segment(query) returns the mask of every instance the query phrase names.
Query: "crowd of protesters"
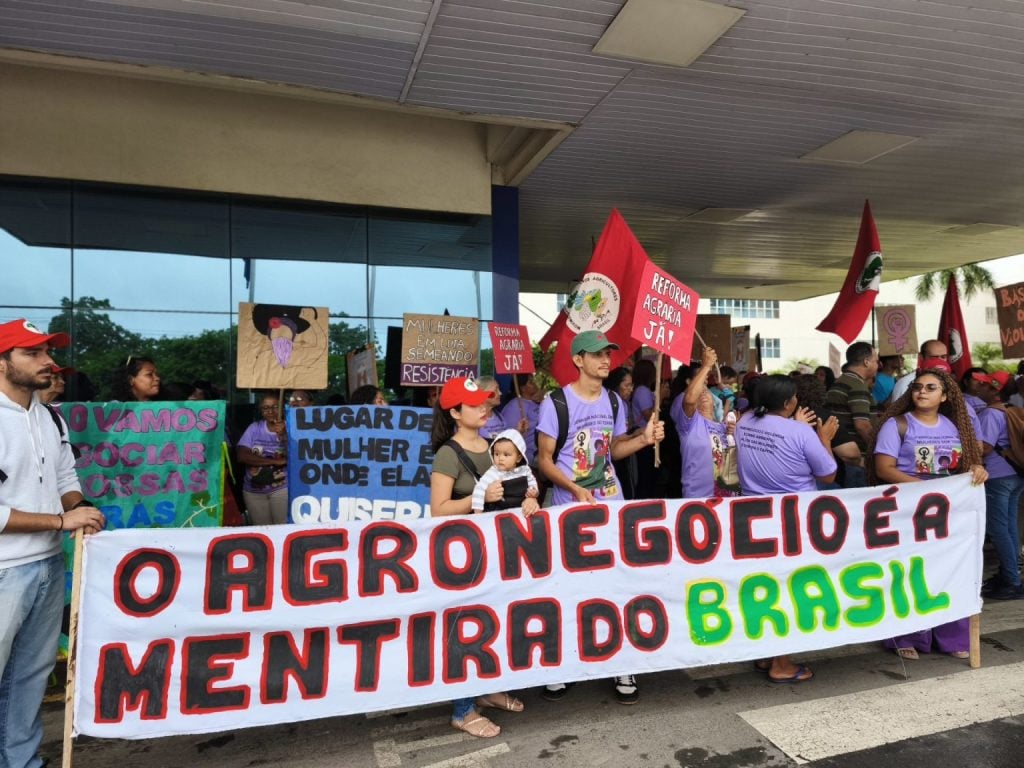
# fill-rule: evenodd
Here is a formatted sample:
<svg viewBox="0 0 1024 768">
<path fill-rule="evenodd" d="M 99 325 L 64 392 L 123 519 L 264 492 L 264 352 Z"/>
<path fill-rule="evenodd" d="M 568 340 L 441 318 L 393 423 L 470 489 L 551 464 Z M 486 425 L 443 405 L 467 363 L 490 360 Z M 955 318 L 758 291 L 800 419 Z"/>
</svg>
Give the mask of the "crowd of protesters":
<svg viewBox="0 0 1024 768">
<path fill-rule="evenodd" d="M 846 350 L 846 364 L 838 376 L 830 368 L 764 376 L 719 365 L 716 351 L 706 347 L 699 361 L 681 367 L 670 381 L 646 358 L 612 371 L 611 357 L 617 346 L 599 331 L 584 331 L 570 343 L 577 378 L 545 394 L 531 375 L 518 375 L 514 392 L 503 393 L 494 377 L 450 379 L 444 386 L 416 389 L 409 403 L 433 409 L 430 514 L 441 517 L 519 508 L 527 517 L 546 504 L 649 498 L 697 498 L 788 493 L 883 483 L 918 482 L 960 472 L 985 485 L 987 531 L 1000 566 L 983 587 L 984 598 L 1022 599 L 1018 511 L 1024 484 L 1023 470 L 1014 457 L 1024 441 L 1013 405 L 1021 406 L 1020 376 L 975 368 L 954 381 L 943 342 L 925 341 L 913 370 L 903 373 L 900 358 L 880 360 L 872 345 L 858 341 Z M 44 334 L 22 320 L 0 325 L 0 416 L 9 421 L 0 455 L 6 477 L 0 507 L 0 573 L 6 576 L 0 598 L 5 617 L 26 601 L 40 604 L 40 614 L 0 625 L 0 712 L 5 730 L 19 737 L 0 743 L 0 764 L 38 767 L 38 706 L 55 651 L 64 592 L 60 531 L 103 529 L 103 515 L 83 497 L 54 418 L 41 411 L 64 397 L 66 379 L 76 372 L 53 362 L 49 350 L 69 344 L 64 334 Z M 262 525 L 287 522 L 287 445 L 284 409 L 315 405 L 314 392 L 298 390 L 256 396 L 256 417 L 234 444 L 249 523 Z M 125 402 L 220 399 L 222 395 L 208 381 L 176 386 L 161 381 L 155 361 L 131 355 L 112 377 L 114 397 Z M 476 737 L 495 737 L 501 730 L 483 711 L 521 712 L 525 704 L 509 693 L 453 701 L 451 725 Z M 958 621 L 888 641 L 887 645 L 906 660 L 933 650 L 964 658 L 969 648 L 966 622 Z M 799 684 L 815 677 L 809 666 L 778 655 L 754 664 L 773 683 Z M 388 407 L 387 392 L 369 384 L 350 394 L 349 405 Z M 626 674 L 609 681 L 620 704 L 639 701 L 637 676 Z M 540 693 L 547 700 L 561 700 L 572 687 L 569 682 L 548 684 Z M 39 475 L 40 489 L 19 479 Z M 654 462 L 655 446 L 661 446 L 661 467 Z M 332 395 L 327 405 L 345 401 Z"/>
</svg>

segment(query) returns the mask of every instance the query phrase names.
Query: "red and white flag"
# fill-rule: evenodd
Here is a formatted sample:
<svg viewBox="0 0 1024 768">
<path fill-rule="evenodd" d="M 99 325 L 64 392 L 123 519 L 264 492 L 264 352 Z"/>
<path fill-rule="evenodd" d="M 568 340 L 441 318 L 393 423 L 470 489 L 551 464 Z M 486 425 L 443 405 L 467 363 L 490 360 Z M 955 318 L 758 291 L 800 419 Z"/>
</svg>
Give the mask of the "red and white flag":
<svg viewBox="0 0 1024 768">
<path fill-rule="evenodd" d="M 576 290 L 570 295 L 565 308 L 538 344 L 546 351 L 553 342 L 558 342 L 551 367 L 551 375 L 564 387 L 579 375 L 571 357 L 571 341 L 577 333 L 588 330 L 602 331 L 620 349 L 612 351 L 611 364 L 613 369 L 623 364 L 640 345 L 631 335 L 636 299 L 648 257 L 619 212 L 613 208 L 583 277 Z"/>
<path fill-rule="evenodd" d="M 849 344 L 856 339 L 870 315 L 879 291 L 883 264 L 880 242 L 868 200 L 865 200 L 859 235 L 849 270 L 836 302 L 829 314 L 817 327 L 819 331 L 835 333 Z"/>
<path fill-rule="evenodd" d="M 946 344 L 948 352 L 948 361 L 954 375 L 959 380 L 972 365 L 971 354 L 959 300 L 959 295 L 955 275 L 951 275 L 948 284 L 945 298 L 940 316 L 937 338 Z"/>
</svg>

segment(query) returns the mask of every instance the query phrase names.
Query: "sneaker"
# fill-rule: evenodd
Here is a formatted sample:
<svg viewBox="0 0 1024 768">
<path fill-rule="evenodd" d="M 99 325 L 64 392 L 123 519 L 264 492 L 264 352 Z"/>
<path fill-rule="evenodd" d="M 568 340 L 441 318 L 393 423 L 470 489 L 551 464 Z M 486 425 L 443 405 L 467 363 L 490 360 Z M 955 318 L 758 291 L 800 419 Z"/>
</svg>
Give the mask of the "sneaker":
<svg viewBox="0 0 1024 768">
<path fill-rule="evenodd" d="M 993 592 L 1002 588 L 1005 584 L 1000 575 L 997 574 L 987 579 L 982 583 L 980 592 L 981 592 L 982 597 L 987 597 Z"/>
<path fill-rule="evenodd" d="M 1004 585 L 996 588 L 984 595 L 986 599 L 999 600 L 1011 600 L 1024 599 L 1024 585 Z"/>
<path fill-rule="evenodd" d="M 632 675 L 614 677 L 614 686 L 617 699 L 620 704 L 628 705 L 637 703 L 639 699 L 639 695 L 636 677 Z"/>
<path fill-rule="evenodd" d="M 556 684 L 549 684 L 542 688 L 540 694 L 542 698 L 548 701 L 558 701 L 565 697 L 573 683 L 558 683 Z"/>
</svg>

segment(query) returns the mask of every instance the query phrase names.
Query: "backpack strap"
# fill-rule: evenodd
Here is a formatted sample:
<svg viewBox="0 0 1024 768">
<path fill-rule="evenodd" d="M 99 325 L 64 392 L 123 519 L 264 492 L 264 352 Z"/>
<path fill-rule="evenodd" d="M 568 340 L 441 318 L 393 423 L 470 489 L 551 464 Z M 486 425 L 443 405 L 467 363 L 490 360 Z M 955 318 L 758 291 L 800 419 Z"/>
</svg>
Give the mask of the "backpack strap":
<svg viewBox="0 0 1024 768">
<path fill-rule="evenodd" d="M 464 448 L 457 442 L 453 439 L 449 439 L 444 445 L 449 446 L 455 453 L 462 466 L 473 476 L 475 480 L 479 481 L 482 476 L 478 471 L 475 465 L 469 457 Z"/>
<path fill-rule="evenodd" d="M 81 457 L 81 451 L 66 438 L 64 422 L 56 409 L 50 403 L 39 403 L 46 409 L 58 430 L 61 444 L 66 445 L 70 448 L 76 461 Z"/>
</svg>

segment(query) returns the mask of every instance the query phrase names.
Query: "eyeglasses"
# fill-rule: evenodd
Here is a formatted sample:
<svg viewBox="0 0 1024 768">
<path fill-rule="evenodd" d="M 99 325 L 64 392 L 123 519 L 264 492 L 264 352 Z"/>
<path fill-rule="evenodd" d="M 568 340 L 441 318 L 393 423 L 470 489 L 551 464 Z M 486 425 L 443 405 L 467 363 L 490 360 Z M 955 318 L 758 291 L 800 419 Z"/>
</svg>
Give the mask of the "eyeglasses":
<svg viewBox="0 0 1024 768">
<path fill-rule="evenodd" d="M 267 412 L 276 411 L 278 407 L 275 405 L 265 405 L 260 407 L 259 411 Z"/>
<path fill-rule="evenodd" d="M 923 384 L 925 383 L 915 383 L 910 386 L 911 391 L 916 392 L 924 391 L 929 392 L 934 392 L 943 388 L 941 385 L 933 383 Z"/>
</svg>

